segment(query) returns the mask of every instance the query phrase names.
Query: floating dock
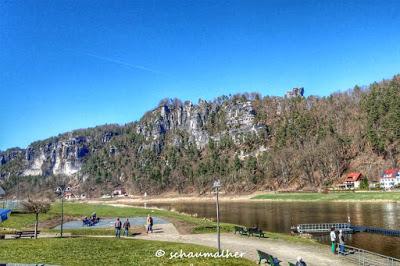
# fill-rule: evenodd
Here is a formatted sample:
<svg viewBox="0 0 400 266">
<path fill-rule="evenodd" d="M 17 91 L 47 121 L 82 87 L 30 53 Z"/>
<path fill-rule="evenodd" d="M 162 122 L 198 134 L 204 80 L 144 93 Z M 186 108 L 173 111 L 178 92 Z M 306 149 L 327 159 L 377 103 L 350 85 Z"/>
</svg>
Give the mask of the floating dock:
<svg viewBox="0 0 400 266">
<path fill-rule="evenodd" d="M 389 236 L 395 236 L 400 237 L 400 230 L 388 229 L 375 227 L 361 226 L 352 226 L 353 231 L 356 232 L 363 232 L 379 234 Z"/>
<path fill-rule="evenodd" d="M 345 233 L 353 233 L 362 232 L 379 234 L 389 236 L 395 236 L 400 237 L 400 230 L 392 229 L 388 229 L 375 227 L 363 226 L 353 225 L 349 223 L 320 223 L 316 224 L 301 224 L 291 227 L 292 232 L 303 234 L 322 234 L 331 232 L 331 228 L 335 228 L 336 231 L 341 230 Z"/>
<path fill-rule="evenodd" d="M 294 226 L 291 227 L 291 231 L 302 234 L 308 233 L 310 234 L 329 233 L 331 230 L 331 228 L 335 228 L 335 230 L 340 230 L 340 229 L 344 232 L 349 233 L 353 233 L 352 225 L 349 223 L 321 223 L 317 224 L 301 224 Z"/>
</svg>

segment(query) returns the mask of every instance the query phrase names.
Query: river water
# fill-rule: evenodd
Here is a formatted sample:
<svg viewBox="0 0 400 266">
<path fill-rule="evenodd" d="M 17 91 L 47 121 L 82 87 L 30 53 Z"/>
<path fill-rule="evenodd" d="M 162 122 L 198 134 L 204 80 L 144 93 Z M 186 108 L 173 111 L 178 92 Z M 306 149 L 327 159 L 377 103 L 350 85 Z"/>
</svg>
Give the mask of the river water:
<svg viewBox="0 0 400 266">
<path fill-rule="evenodd" d="M 222 222 L 238 224 L 245 226 L 257 226 L 266 231 L 289 233 L 292 225 L 304 223 L 324 223 L 347 222 L 349 216 L 352 224 L 356 225 L 373 226 L 392 229 L 400 229 L 400 203 L 362 203 L 302 202 L 222 202 L 220 205 L 220 218 Z M 367 233 L 357 233 L 347 237 L 346 244 L 361 248 L 389 256 L 400 258 L 400 237 L 392 237 Z M 199 217 L 216 218 L 216 208 L 215 203 L 209 202 L 185 202 L 183 203 L 155 203 L 147 204 L 148 207 L 153 206 L 176 211 L 192 214 L 197 214 Z M 326 242 L 326 238 L 319 241 Z"/>
</svg>

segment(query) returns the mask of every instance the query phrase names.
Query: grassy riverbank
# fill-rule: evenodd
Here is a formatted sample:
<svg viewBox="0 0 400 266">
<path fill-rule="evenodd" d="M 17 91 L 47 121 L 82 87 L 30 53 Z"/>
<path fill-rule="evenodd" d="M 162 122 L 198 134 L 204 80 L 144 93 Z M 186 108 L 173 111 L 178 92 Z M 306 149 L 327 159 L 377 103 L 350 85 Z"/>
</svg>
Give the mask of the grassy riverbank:
<svg viewBox="0 0 400 266">
<path fill-rule="evenodd" d="M 94 212 L 100 217 L 122 217 L 143 217 L 150 213 L 153 216 L 163 218 L 173 223 L 178 230 L 184 234 L 193 234 L 212 233 L 216 232 L 216 223 L 210 220 L 201 218 L 194 217 L 189 215 L 165 210 L 153 209 L 147 209 L 125 205 L 117 206 L 112 206 L 104 204 L 72 203 L 64 203 L 64 214 L 67 220 L 77 220 Z M 35 216 L 32 214 L 26 214 L 12 213 L 10 219 L 0 224 L 0 233 L 12 233 L 16 230 L 32 230 L 34 226 Z M 60 230 L 50 229 L 60 223 L 61 204 L 56 203 L 51 206 L 50 212 L 44 214 L 40 214 L 39 218 L 40 220 L 39 229 L 43 232 L 54 233 L 58 233 Z M 106 235 L 110 236 L 114 234 L 113 228 L 100 228 L 98 229 L 85 227 L 76 229 L 67 229 L 63 231 L 75 236 L 80 235 Z M 307 239 L 287 234 L 266 232 L 268 237 L 274 239 L 280 239 L 291 242 L 298 242 L 311 244 L 316 242 L 313 240 Z M 221 223 L 221 232 L 233 232 L 235 224 Z M 139 228 L 132 228 L 131 232 L 140 231 Z"/>
<path fill-rule="evenodd" d="M 104 238 L 73 238 L 61 239 L 54 238 L 50 239 L 42 239 L 32 240 L 28 239 L 0 241 L 0 262 L 27 263 L 41 263 L 61 265 L 169 265 L 223 265 L 255 265 L 255 263 L 245 259 L 221 258 L 217 259 L 213 258 L 197 258 L 175 259 L 169 259 L 169 252 L 178 252 L 182 249 L 184 253 L 193 252 L 211 252 L 215 253 L 217 249 L 196 245 L 144 240 Z M 165 251 L 165 256 L 159 257 L 154 256 L 157 250 L 161 250 Z"/>
<path fill-rule="evenodd" d="M 153 209 L 147 209 L 136 207 L 126 206 L 112 206 L 104 204 L 72 203 L 64 203 L 64 217 L 68 220 L 78 220 L 85 216 L 89 216 L 91 213 L 96 212 L 97 216 L 103 218 L 108 217 L 112 218 L 121 217 L 146 217 L 149 213 L 153 216 L 164 218 L 175 224 L 176 227 L 185 231 L 185 233 L 205 233 L 215 231 L 215 222 L 211 221 L 211 220 L 198 218 L 185 214 L 165 210 Z M 35 218 L 34 214 L 26 214 L 12 213 L 9 220 L 5 221 L 0 225 L 0 229 L 7 229 L 7 231 L 15 229 L 32 229 Z M 41 230 L 45 230 L 59 224 L 60 220 L 61 207 L 60 203 L 56 203 L 51 206 L 49 213 L 39 215 Z M 223 232 L 227 232 L 232 231 L 234 225 L 221 223 L 221 228 Z M 82 229 L 77 229 L 84 234 L 86 232 L 93 235 L 93 231 Z M 77 230 L 73 230 L 75 234 Z"/>
<path fill-rule="evenodd" d="M 53 237 L 60 232 L 51 228 L 59 223 L 61 207 L 60 203 L 54 203 L 47 214 L 41 215 L 40 229 L 43 237 L 36 240 L 27 239 L 9 240 L 0 241 L 0 262 L 33 263 L 43 263 L 67 265 L 78 265 L 90 263 L 105 265 L 192 265 L 255 265 L 252 261 L 241 259 L 217 259 L 213 258 L 175 259 L 170 260 L 167 256 L 160 258 L 155 257 L 155 252 L 160 249 L 164 250 L 167 255 L 171 252 L 179 252 L 182 248 L 183 252 L 214 252 L 216 225 L 213 221 L 175 212 L 156 209 L 146 209 L 124 205 L 113 206 L 104 204 L 72 203 L 66 203 L 64 207 L 65 217 L 69 220 L 76 220 L 95 211 L 99 217 L 134 217 L 145 216 L 149 213 L 155 217 L 160 217 L 172 222 L 176 228 L 187 228 L 186 232 L 180 233 L 184 238 L 186 243 L 180 243 L 180 237 L 173 231 L 164 230 L 162 234 L 146 235 L 142 226 L 132 228 L 131 233 L 138 234 L 134 237 L 116 239 L 112 237 L 114 233 L 112 228 L 83 228 L 63 230 L 66 234 L 74 237 L 62 239 Z M 266 232 L 267 238 L 261 240 L 255 237 L 240 236 L 232 233 L 234 225 L 223 223 L 221 228 L 223 232 L 232 232 L 223 235 L 223 239 L 233 239 L 238 243 L 228 248 L 235 250 L 241 250 L 249 253 L 245 258 L 255 260 L 254 250 L 266 244 L 273 246 L 290 247 L 298 252 L 298 247 L 306 246 L 313 251 L 317 249 L 325 250 L 325 247 L 312 240 L 286 234 Z M 1 224 L 0 233 L 12 233 L 16 230 L 22 229 L 33 230 L 34 216 L 30 214 L 11 214 L 10 219 Z M 244 249 L 241 245 L 242 241 L 246 241 L 253 246 Z M 287 256 L 290 261 L 294 259 L 291 252 L 288 256 L 284 251 L 281 256 Z"/>
<path fill-rule="evenodd" d="M 400 192 L 332 192 L 328 193 L 270 193 L 258 195 L 250 199 L 260 200 L 279 201 L 321 201 L 344 202 L 400 202 Z"/>
</svg>

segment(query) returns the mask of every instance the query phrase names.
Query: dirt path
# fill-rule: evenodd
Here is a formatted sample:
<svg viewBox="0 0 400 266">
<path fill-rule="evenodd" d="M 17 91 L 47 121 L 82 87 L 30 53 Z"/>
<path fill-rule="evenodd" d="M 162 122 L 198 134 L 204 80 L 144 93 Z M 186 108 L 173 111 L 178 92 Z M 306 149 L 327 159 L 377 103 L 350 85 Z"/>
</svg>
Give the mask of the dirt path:
<svg viewBox="0 0 400 266">
<path fill-rule="evenodd" d="M 295 262 L 297 257 L 300 256 L 311 266 L 333 266 L 331 265 L 345 266 L 356 265 L 347 261 L 340 257 L 333 255 L 329 252 L 329 247 L 315 245 L 299 244 L 293 243 L 281 240 L 266 239 L 259 239 L 255 237 L 251 237 L 235 235 L 231 233 L 221 234 L 221 248 L 236 252 L 244 252 L 246 258 L 256 261 L 258 259 L 256 251 L 258 249 L 274 255 L 284 262 L 280 265 L 287 265 L 287 262 Z M 158 240 L 196 244 L 213 247 L 216 247 L 216 234 L 179 234 L 173 224 L 163 224 L 161 225 L 155 225 L 155 229 L 153 234 L 144 234 L 134 237 L 136 238 L 148 240 Z"/>
</svg>

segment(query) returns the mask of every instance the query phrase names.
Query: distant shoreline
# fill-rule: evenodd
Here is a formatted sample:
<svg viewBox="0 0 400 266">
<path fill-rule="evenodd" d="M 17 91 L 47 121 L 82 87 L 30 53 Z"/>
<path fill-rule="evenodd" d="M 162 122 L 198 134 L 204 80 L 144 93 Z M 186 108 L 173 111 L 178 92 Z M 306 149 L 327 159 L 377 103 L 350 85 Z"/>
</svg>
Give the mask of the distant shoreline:
<svg viewBox="0 0 400 266">
<path fill-rule="evenodd" d="M 219 199 L 220 202 L 299 202 L 350 202 L 354 203 L 358 202 L 373 203 L 400 203 L 400 192 L 377 192 L 334 192 L 325 194 L 323 193 L 311 193 L 307 192 L 293 193 L 256 193 L 241 195 L 228 195 L 220 194 Z M 144 197 L 139 196 L 127 197 L 122 197 L 106 199 L 89 199 L 88 202 L 95 203 L 118 203 L 127 204 L 162 203 L 197 202 L 215 202 L 215 196 L 210 194 L 205 196 L 193 195 L 187 195 L 169 194 L 167 195 L 161 195 Z"/>
</svg>

